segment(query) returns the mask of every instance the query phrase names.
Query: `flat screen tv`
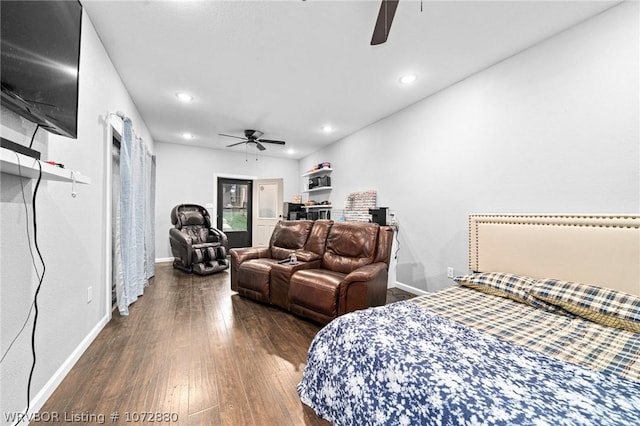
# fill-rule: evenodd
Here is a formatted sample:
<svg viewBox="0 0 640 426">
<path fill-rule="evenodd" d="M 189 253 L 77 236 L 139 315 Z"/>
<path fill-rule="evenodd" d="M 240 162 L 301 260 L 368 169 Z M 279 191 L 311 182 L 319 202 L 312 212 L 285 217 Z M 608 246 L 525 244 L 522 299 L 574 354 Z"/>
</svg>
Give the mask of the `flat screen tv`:
<svg viewBox="0 0 640 426">
<path fill-rule="evenodd" d="M 73 138 L 77 138 L 78 87 L 82 8 L 80 1 L 9 1 L 1 0 L 0 5 L 1 29 L 1 101 L 2 105 L 53 133 Z"/>
</svg>

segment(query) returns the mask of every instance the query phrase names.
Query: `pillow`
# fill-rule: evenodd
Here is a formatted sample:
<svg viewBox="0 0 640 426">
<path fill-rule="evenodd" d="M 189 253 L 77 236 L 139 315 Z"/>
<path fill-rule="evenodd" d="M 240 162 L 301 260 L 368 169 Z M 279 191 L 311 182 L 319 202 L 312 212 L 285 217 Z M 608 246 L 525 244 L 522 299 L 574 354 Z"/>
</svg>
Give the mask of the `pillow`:
<svg viewBox="0 0 640 426">
<path fill-rule="evenodd" d="M 608 326 L 618 328 L 640 334 L 640 297 L 620 291 L 588 284 L 550 279 L 545 279 L 536 284 L 531 291 L 531 295 L 538 299 L 555 305 L 591 321 Z"/>
<path fill-rule="evenodd" d="M 494 272 L 486 272 L 484 273 L 474 273 L 454 278 L 459 285 L 475 289 L 485 293 L 514 300 L 537 308 L 567 316 L 572 317 L 574 316 L 560 307 L 546 302 L 531 295 L 531 291 L 539 281 L 533 278 L 508 273 Z"/>
<path fill-rule="evenodd" d="M 536 284 L 536 280 L 531 278 L 505 273 L 489 272 L 491 273 L 477 273 L 469 274 L 453 279 L 460 285 L 472 288 L 490 294 L 515 300 L 523 303 L 527 303 L 526 299 L 527 291 Z"/>
</svg>

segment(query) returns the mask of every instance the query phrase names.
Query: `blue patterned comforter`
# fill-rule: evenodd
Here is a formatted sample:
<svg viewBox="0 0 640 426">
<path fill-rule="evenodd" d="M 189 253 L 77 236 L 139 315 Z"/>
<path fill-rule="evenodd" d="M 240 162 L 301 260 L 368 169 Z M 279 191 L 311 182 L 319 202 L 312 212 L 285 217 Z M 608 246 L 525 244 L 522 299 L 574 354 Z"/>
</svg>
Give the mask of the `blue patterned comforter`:
<svg viewBox="0 0 640 426">
<path fill-rule="evenodd" d="M 476 331 L 422 309 L 409 302 L 399 302 L 387 306 L 359 311 L 339 317 L 320 331 L 311 344 L 306 367 L 298 391 L 302 401 L 335 425 L 515 425 L 640 425 L 640 384 L 564 362 Z"/>
</svg>

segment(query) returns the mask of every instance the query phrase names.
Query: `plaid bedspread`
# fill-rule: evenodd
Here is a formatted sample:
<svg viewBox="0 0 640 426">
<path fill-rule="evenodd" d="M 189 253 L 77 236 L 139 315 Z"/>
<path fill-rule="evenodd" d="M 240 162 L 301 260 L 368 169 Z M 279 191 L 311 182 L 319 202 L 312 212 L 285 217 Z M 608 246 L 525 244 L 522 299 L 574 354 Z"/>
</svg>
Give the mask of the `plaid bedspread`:
<svg viewBox="0 0 640 426">
<path fill-rule="evenodd" d="M 456 286 L 415 298 L 410 302 L 446 318 L 499 338 L 571 363 L 635 381 L 640 383 L 640 334 L 601 325 L 579 318 L 574 319 L 540 310 L 509 299 L 489 295 L 472 289 Z"/>
</svg>

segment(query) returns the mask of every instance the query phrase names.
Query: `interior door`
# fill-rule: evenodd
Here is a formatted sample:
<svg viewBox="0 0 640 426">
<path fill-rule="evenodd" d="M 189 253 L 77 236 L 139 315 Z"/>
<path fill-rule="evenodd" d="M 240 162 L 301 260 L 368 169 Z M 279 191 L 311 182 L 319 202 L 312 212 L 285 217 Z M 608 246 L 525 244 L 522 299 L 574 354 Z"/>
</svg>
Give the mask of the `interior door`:
<svg viewBox="0 0 640 426">
<path fill-rule="evenodd" d="M 255 207 L 255 213 L 253 217 L 253 246 L 267 246 L 276 224 L 282 217 L 283 211 L 283 179 L 270 179 L 254 180 L 254 188 L 253 203 Z"/>
<path fill-rule="evenodd" d="M 227 235 L 230 248 L 250 247 L 252 242 L 252 218 L 253 212 L 252 181 L 243 179 L 233 179 L 218 177 L 217 192 L 218 196 L 217 205 L 217 228 L 221 230 Z"/>
</svg>

